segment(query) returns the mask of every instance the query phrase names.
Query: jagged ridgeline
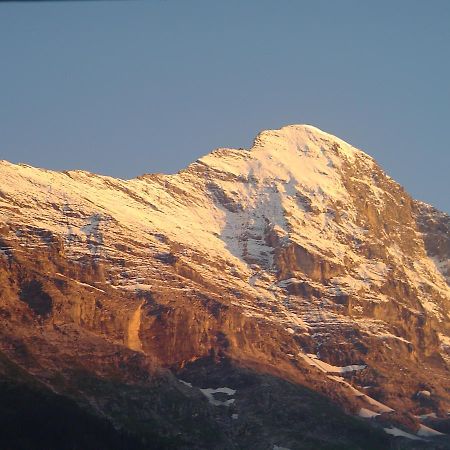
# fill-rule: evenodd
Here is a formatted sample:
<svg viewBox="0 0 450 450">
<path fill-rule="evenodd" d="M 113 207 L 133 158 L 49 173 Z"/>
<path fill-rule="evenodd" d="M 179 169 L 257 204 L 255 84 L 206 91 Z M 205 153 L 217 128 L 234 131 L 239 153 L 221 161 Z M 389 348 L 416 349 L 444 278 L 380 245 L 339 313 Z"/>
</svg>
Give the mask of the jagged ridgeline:
<svg viewBox="0 0 450 450">
<path fill-rule="evenodd" d="M 175 175 L 149 174 L 127 181 L 80 171 L 57 172 L 0 161 L 0 305 L 1 393 L 0 448 L 70 448 L 217 449 L 313 449 L 449 448 L 450 360 L 449 216 L 410 197 L 371 157 L 341 140 L 310 126 L 295 125 L 259 133 L 251 149 L 217 149 Z M 63 411 L 81 432 L 67 435 L 64 445 L 45 423 L 59 420 Z"/>
</svg>

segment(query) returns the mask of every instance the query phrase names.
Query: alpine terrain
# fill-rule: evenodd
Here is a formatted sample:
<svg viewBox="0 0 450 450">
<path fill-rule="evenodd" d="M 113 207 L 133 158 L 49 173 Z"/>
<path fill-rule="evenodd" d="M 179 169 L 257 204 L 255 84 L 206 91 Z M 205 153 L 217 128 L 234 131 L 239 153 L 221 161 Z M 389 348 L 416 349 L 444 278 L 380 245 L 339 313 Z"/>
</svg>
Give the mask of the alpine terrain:
<svg viewBox="0 0 450 450">
<path fill-rule="evenodd" d="M 404 449 L 450 449 L 450 216 L 414 199 L 366 154 L 343 141 L 312 126 L 294 125 L 259 133 L 251 149 L 217 149 L 174 175 L 148 174 L 127 181 L 80 171 L 57 172 L 0 161 L 0 449 L 187 449 L 191 450 Z"/>
</svg>

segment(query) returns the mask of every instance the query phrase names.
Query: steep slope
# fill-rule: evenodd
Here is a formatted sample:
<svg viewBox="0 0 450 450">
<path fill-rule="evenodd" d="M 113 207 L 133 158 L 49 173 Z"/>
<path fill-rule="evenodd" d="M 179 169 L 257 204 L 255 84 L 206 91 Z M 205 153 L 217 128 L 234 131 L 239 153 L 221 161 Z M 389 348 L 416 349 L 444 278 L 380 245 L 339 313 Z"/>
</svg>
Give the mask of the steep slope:
<svg viewBox="0 0 450 450">
<path fill-rule="evenodd" d="M 450 346 L 448 265 L 450 248 L 449 216 L 413 199 L 366 154 L 339 139 L 310 126 L 295 125 L 260 133 L 250 150 L 218 149 L 175 175 L 147 175 L 127 181 L 75 171 L 61 173 L 0 162 L 0 211 L 1 347 L 7 356 L 61 393 L 70 395 L 124 426 L 123 418 L 114 418 L 110 390 L 106 399 L 80 389 L 74 367 L 101 379 L 117 379 L 124 383 L 162 383 L 187 397 L 193 411 L 197 401 L 214 400 L 205 421 L 223 434 L 214 448 L 240 448 L 249 432 L 234 433 L 236 427 L 252 428 L 258 411 L 245 412 L 244 402 L 205 396 L 197 388 L 221 388 L 216 369 L 226 363 L 238 373 L 272 377 L 314 390 L 338 403 L 347 412 L 388 430 L 404 427 L 421 439 L 446 439 L 435 431 L 425 431 L 417 416 L 433 414 L 444 422 L 450 408 L 449 379 Z M 206 374 L 214 374 L 217 386 L 200 385 L 186 386 L 161 370 L 169 367 L 175 374 L 182 370 L 186 379 L 198 375 L 199 365 Z M 215 416 L 218 407 L 221 414 L 242 416 L 226 426 Z M 148 411 L 149 417 L 171 417 L 172 410 Z M 266 435 L 255 449 L 278 444 Z M 306 448 L 298 439 L 289 438 L 289 448 Z M 204 448 L 204 436 L 185 448 Z M 189 432 L 177 430 L 172 419 L 165 434 Z M 284 388 L 273 381 L 274 390 L 280 394 Z"/>
</svg>

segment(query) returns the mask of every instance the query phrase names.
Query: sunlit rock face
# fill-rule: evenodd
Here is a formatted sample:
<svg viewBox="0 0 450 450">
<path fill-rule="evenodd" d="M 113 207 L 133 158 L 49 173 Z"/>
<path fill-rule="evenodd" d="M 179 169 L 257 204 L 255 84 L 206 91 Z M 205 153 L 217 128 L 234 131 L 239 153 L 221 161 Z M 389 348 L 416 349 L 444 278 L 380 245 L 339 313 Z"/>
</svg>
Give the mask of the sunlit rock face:
<svg viewBox="0 0 450 450">
<path fill-rule="evenodd" d="M 397 429 L 414 436 L 426 425 L 435 432 L 418 438 L 444 442 L 445 418 L 450 408 L 450 359 L 449 216 L 411 198 L 402 187 L 384 173 L 371 157 L 341 140 L 310 126 L 295 125 L 260 133 L 249 150 L 217 149 L 175 175 L 146 175 L 126 181 L 79 171 L 57 172 L 0 162 L 0 294 L 1 346 L 4 357 L 56 391 L 107 417 L 117 427 L 128 427 L 140 440 L 162 438 L 161 448 L 239 448 L 253 441 L 255 448 L 324 446 L 336 439 L 331 429 L 302 441 L 306 430 L 320 424 L 318 404 L 338 421 L 341 413 L 362 417 L 354 422 L 364 428 L 353 434 L 343 422 L 339 440 L 364 449 L 364 433 L 375 433 L 374 442 L 388 446 Z M 275 418 L 275 409 L 288 406 L 292 417 L 297 413 L 286 392 L 317 405 L 300 414 L 305 422 L 293 433 L 291 420 Z M 263 405 L 253 401 L 265 382 L 275 398 Z M 194 434 L 189 419 L 195 412 L 203 430 Z M 435 444 L 409 438 L 416 445 Z M 236 391 L 233 403 L 227 394 Z"/>
</svg>

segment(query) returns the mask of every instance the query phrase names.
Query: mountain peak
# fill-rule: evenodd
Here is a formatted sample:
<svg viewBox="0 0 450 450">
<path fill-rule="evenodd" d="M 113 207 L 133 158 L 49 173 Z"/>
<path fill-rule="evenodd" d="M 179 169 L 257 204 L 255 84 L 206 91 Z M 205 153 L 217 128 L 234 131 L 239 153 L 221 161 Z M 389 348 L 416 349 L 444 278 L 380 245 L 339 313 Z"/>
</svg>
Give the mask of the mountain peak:
<svg viewBox="0 0 450 450">
<path fill-rule="evenodd" d="M 261 177 L 283 179 L 292 179 L 305 178 L 314 173 L 327 173 L 331 167 L 339 167 L 345 162 L 352 162 L 357 158 L 363 158 L 368 165 L 374 164 L 372 158 L 344 141 L 311 125 L 288 125 L 278 129 L 263 130 L 254 139 L 252 147 L 247 151 L 225 148 L 220 148 L 200 158 L 199 162 L 217 170 L 238 174 L 250 173 Z M 315 179 L 311 182 L 318 183 L 319 179 Z"/>
<path fill-rule="evenodd" d="M 363 153 L 351 145 L 339 138 L 314 126 L 305 124 L 290 124 L 277 129 L 262 130 L 257 136 L 254 141 L 254 147 L 267 146 L 276 146 L 283 142 L 299 149 L 309 149 L 309 147 L 318 147 L 325 151 L 330 142 L 344 149 L 344 153 L 349 157 L 353 157 L 355 152 Z"/>
</svg>

